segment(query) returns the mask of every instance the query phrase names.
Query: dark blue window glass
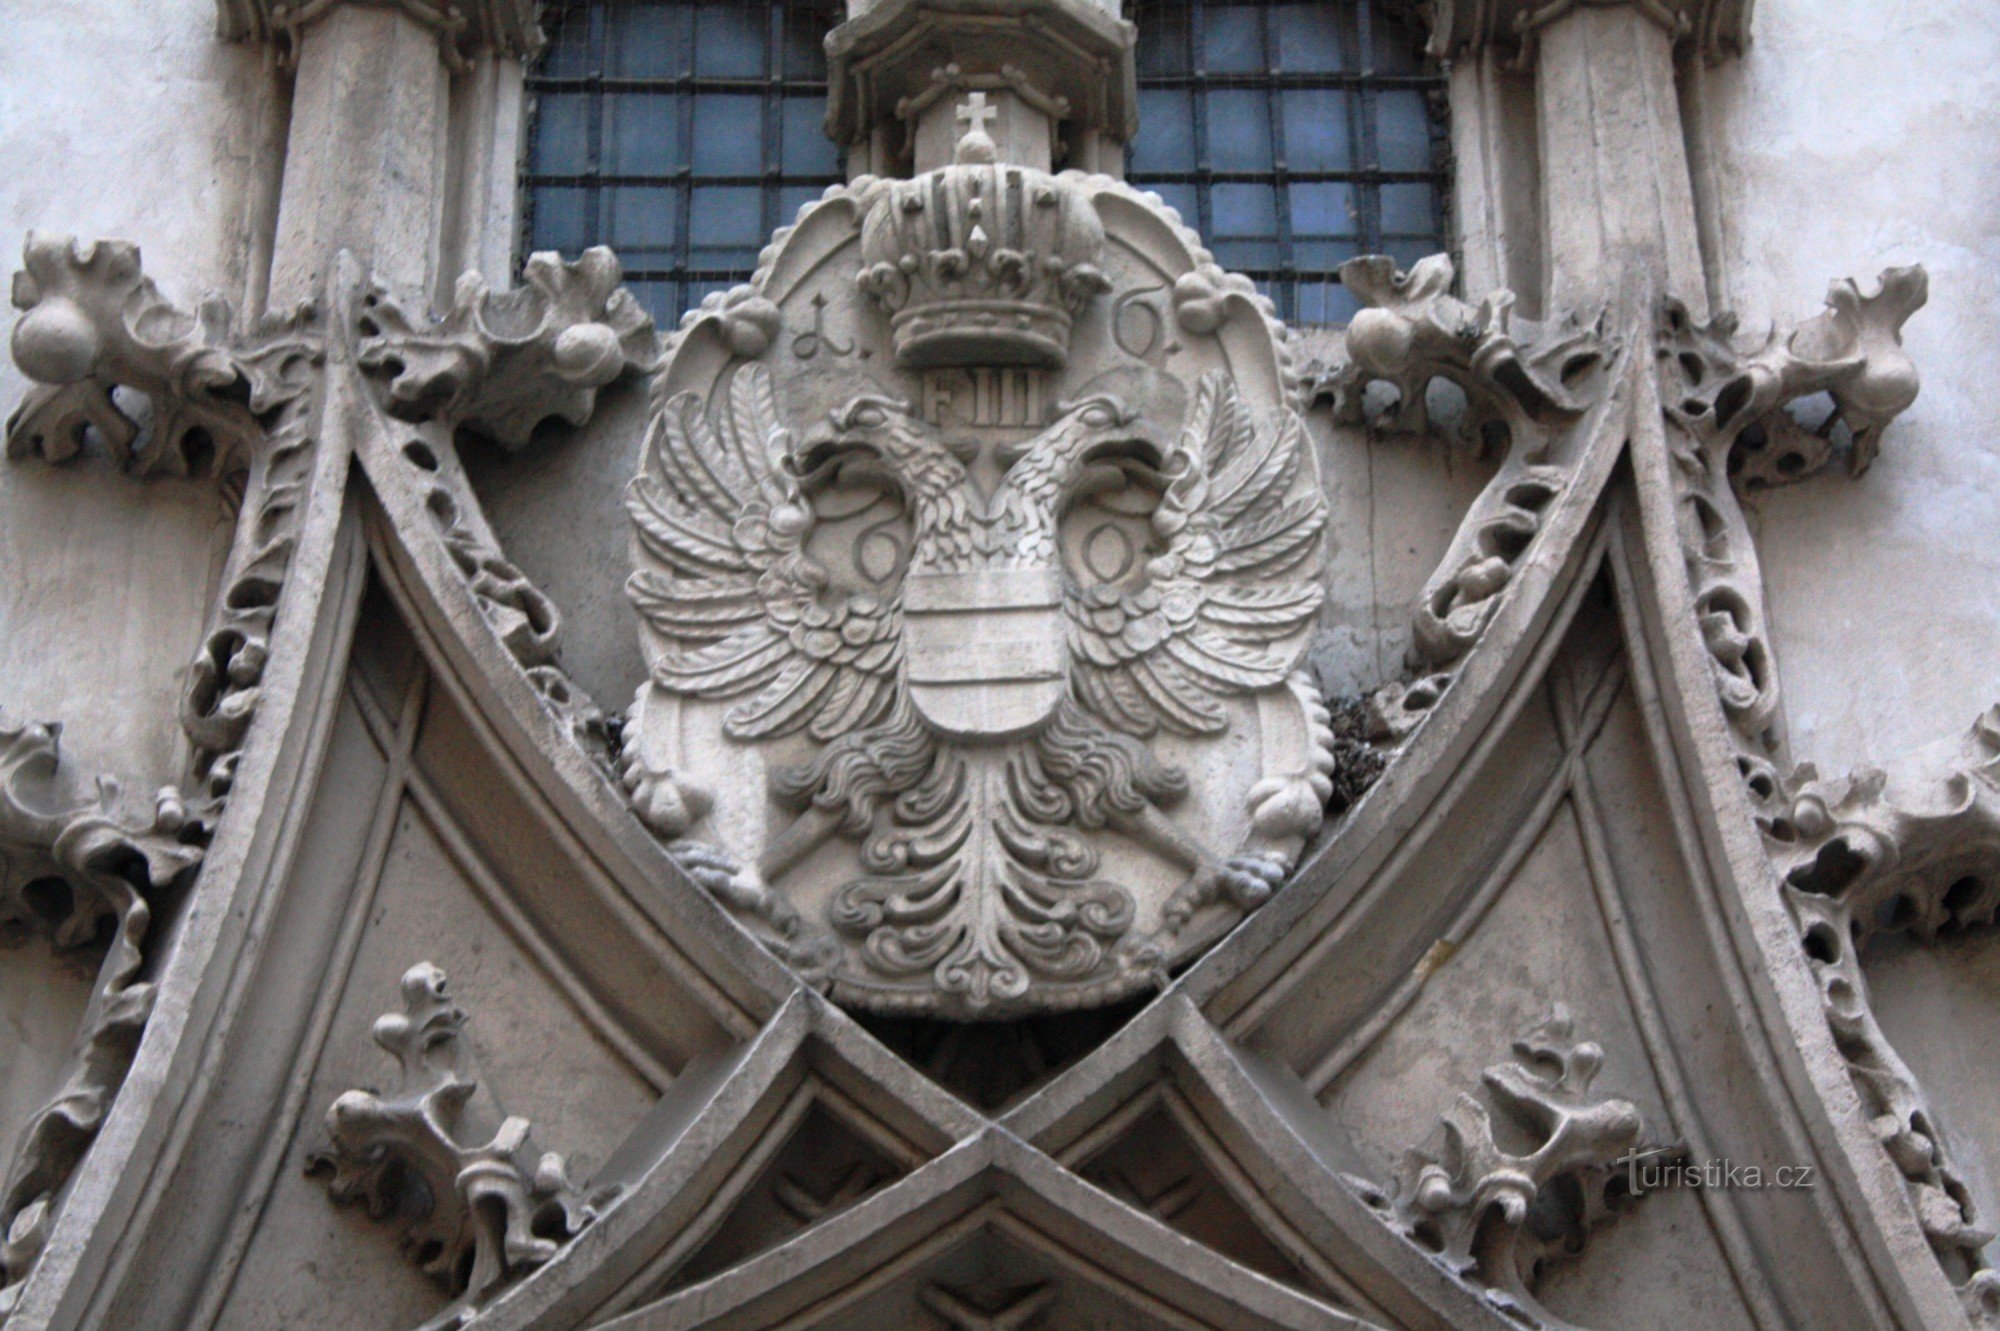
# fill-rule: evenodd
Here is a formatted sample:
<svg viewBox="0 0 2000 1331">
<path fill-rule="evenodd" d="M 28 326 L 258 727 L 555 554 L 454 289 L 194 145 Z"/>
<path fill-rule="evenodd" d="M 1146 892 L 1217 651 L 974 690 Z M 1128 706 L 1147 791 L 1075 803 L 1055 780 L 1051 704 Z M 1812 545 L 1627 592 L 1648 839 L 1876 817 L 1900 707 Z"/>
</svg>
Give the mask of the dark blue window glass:
<svg viewBox="0 0 2000 1331">
<path fill-rule="evenodd" d="M 839 152 L 822 131 L 826 100 L 824 35 L 839 18 L 839 0 L 709 0 L 570 0 L 547 5 L 543 22 L 551 43 L 529 80 L 533 111 L 525 190 L 525 251 L 556 250 L 570 258 L 592 244 L 609 244 L 618 250 L 629 286 L 665 328 L 709 293 L 748 280 L 767 236 L 843 176 Z"/>
<path fill-rule="evenodd" d="M 1132 183 L 1157 193 L 1203 234 L 1220 262 L 1257 280 L 1286 318 L 1308 323 L 1344 323 L 1356 304 L 1335 276 L 1339 263 L 1360 253 L 1385 252 L 1407 259 L 1446 248 L 1442 79 L 1425 65 L 1421 34 L 1381 0 L 1132 0 L 1129 11 L 1138 28 L 1139 131 L 1127 158 Z"/>
</svg>

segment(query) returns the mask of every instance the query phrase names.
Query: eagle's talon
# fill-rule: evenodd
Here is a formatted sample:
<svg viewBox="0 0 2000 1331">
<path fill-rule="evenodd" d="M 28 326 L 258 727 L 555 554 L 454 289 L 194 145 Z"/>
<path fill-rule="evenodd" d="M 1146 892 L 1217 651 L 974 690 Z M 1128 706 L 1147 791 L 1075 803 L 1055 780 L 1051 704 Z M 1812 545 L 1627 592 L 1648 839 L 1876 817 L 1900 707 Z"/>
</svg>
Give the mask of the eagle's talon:
<svg viewBox="0 0 2000 1331">
<path fill-rule="evenodd" d="M 670 840 L 681 837 L 708 812 L 712 805 L 712 796 L 704 789 L 685 779 L 675 772 L 652 770 L 628 748 L 620 775 L 630 804 L 641 823 L 657 836 Z"/>
<path fill-rule="evenodd" d="M 1247 911 L 1262 905 L 1282 882 L 1288 871 L 1277 857 L 1266 854 L 1253 854 L 1234 857 L 1221 868 L 1220 881 L 1222 888 L 1239 908 Z"/>
</svg>

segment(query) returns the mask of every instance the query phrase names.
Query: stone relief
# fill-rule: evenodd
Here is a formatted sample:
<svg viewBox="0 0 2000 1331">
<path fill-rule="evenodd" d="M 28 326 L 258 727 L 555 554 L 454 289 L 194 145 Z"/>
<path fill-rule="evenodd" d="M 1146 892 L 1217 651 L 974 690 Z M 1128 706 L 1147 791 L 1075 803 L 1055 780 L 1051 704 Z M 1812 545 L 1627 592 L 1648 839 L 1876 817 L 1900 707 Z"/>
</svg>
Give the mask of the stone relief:
<svg viewBox="0 0 2000 1331">
<path fill-rule="evenodd" d="M 538 255 L 515 293 L 464 281 L 444 316 L 422 317 L 342 263 L 313 307 L 243 330 L 217 302 L 188 315 L 158 297 L 129 248 L 31 240 L 15 357 L 41 384 L 8 427 L 10 457 L 102 454 L 139 473 L 213 471 L 242 489 L 240 530 L 184 708 L 194 779 L 134 814 L 111 788 L 74 807 L 51 795 L 56 729 L 0 723 L 0 923 L 71 947 L 111 926 L 74 1077 L 30 1126 L 0 1197 L 0 1321 L 48 1232 L 57 1197 L 119 1086 L 153 999 L 141 972 L 154 903 L 196 868 L 224 811 L 259 703 L 305 486 L 335 406 L 397 540 L 441 555 L 448 582 L 570 739 L 603 766 L 684 870 L 807 978 L 872 1015 L 1034 1019 L 1138 995 L 1197 958 L 1288 878 L 1327 814 L 1357 802 L 1454 686 L 1493 660 L 1510 591 L 1533 584 L 1552 515 L 1587 490 L 1573 436 L 1612 397 L 1603 370 L 1645 335 L 1589 315 L 1520 320 L 1505 291 L 1474 307 L 1453 296 L 1450 261 L 1354 260 L 1341 275 L 1365 303 L 1335 364 L 1299 375 L 1283 329 L 1246 279 L 1224 274 L 1158 198 L 1054 162 L 1091 165 L 1130 134 L 1101 106 L 1080 138 L 1073 105 L 1008 63 L 992 73 L 945 62 L 899 91 L 871 68 L 907 7 L 886 0 L 834 50 L 849 121 L 894 118 L 904 146 L 872 149 L 880 171 L 914 158 L 915 178 L 835 186 L 765 250 L 756 279 L 690 313 L 661 358 L 607 251 L 566 266 Z M 1976 1316 L 2000 1306 L 1964 1172 L 1948 1158 L 1928 1100 L 1869 1012 L 1859 954 L 1870 935 L 1989 923 L 1996 719 L 1892 775 L 1778 777 L 1784 747 L 1754 551 L 1731 489 L 1866 464 L 1917 386 L 1897 330 L 1924 297 L 1922 270 L 1891 270 L 1877 295 L 1837 285 L 1825 317 L 1755 346 L 1667 301 L 1652 329 L 1681 549 L 1712 679 L 1837 1045 L 1936 1254 Z M 325 1114 L 328 1191 L 388 1222 L 453 1300 L 428 1326 L 497 1325 L 522 1279 L 597 1243 L 615 1195 L 586 1195 L 482 1089 L 442 972 L 419 964 L 374 1036 L 401 1069 L 391 1092 L 348 1090 Z M 1614 1207 L 1613 1163 L 1646 1137 L 1636 1105 L 1592 1091 L 1604 1057 L 1560 1009 L 1462 1097 L 1388 1191 L 1355 1182 L 1393 1232 L 1329 1242 L 1336 1268 L 1378 1238 L 1513 1322 L 1564 1328 L 1534 1297 L 1542 1264 L 1574 1257 Z M 635 569 L 627 586 L 650 668 L 628 724 L 602 714 L 560 668 L 557 608 L 495 540 L 457 456 L 459 429 L 522 450 L 549 416 L 580 424 L 607 383 L 658 370 L 639 472 L 628 492 Z M 1325 578 L 1329 487 L 1301 419 L 1321 399 L 1344 427 L 1429 432 L 1432 381 L 1457 386 L 1469 445 L 1500 462 L 1419 600 L 1412 677 L 1330 706 L 1301 667 Z M 1007 1205 L 1026 1199 L 1129 1265 L 1113 1231 L 1158 1256 L 1172 1236 L 1140 1224 L 1178 1205 L 1172 1188 L 1132 1208 L 1078 1181 L 1026 1124 L 1108 1091 L 1102 1061 L 1024 1112 L 971 1112 L 891 1182 L 860 1166 L 824 1193 L 781 1176 L 771 1195 L 806 1228 L 760 1268 L 673 1294 L 668 1317 L 761 1316 L 779 1266 L 810 1272 L 900 1204 L 918 1215 L 977 1150 L 1008 1157 Z M 1027 1326 L 1085 1303 L 1090 1279 L 971 1282 L 913 1263 L 911 1303 L 950 1326 Z M 1196 1242 L 1178 1255 L 1235 1310 L 1282 1307 L 1276 1325 L 1398 1319 L 1336 1281 L 1338 1312 L 1243 1273 Z M 395 4 L 438 34 L 444 62 L 536 46 L 531 3 Z M 1103 75 L 1127 24 L 1093 10 L 1075 28 L 974 13 L 987 43 L 1022 31 Z M 225 2 L 223 28 L 294 56 L 306 28 L 332 6 Z M 732 1015 L 729 1087 L 785 1023 L 749 1001 Z M 924 1083 L 870 1042 L 871 1099 L 909 1109 Z M 1272 1160 L 1233 1109 L 1202 1104 L 1229 1151 L 1267 1172 Z M 1564 0 L 1515 15 L 1525 65 L 1536 33 L 1610 4 Z M 1692 30 L 1683 8 L 1644 1 L 1640 14 L 1674 36 Z M 846 1021 L 811 994 L 783 992 L 787 1011 Z M 1834 409 L 1807 425 L 1784 408 L 1823 391 Z M 965 18 L 922 10 L 927 42 Z"/>
<path fill-rule="evenodd" d="M 964 99 L 955 162 L 908 181 L 863 180 L 831 192 L 773 245 L 760 278 L 693 317 L 664 363 L 641 472 L 629 491 L 637 569 L 628 586 L 652 666 L 625 737 L 625 782 L 640 816 L 661 835 L 689 838 L 682 861 L 844 1000 L 870 1007 L 983 1014 L 1106 1003 L 1145 986 L 1269 895 L 1318 825 L 1332 789 L 1331 727 L 1300 662 L 1321 601 L 1326 504 L 1277 340 L 1254 301 L 1216 274 L 1159 205 L 1108 179 L 995 164 L 979 92 Z"/>
<path fill-rule="evenodd" d="M 446 975 L 431 963 L 418 963 L 401 978 L 402 1010 L 385 1014 L 374 1024 L 373 1039 L 398 1062 L 398 1082 L 389 1094 L 350 1089 L 333 1101 L 324 1121 L 331 1148 L 313 1157 L 308 1172 L 322 1176 L 335 1202 L 363 1202 L 372 1218 L 395 1226 L 407 1255 L 448 1290 L 454 1302 L 425 1324 L 424 1331 L 445 1331 L 503 1286 L 547 1260 L 594 1216 L 592 1208 L 566 1176 L 562 1156 L 535 1150 L 526 1118 L 498 1115 L 481 1098 L 474 1060 L 463 1030 L 468 1018 L 448 994 Z"/>
</svg>

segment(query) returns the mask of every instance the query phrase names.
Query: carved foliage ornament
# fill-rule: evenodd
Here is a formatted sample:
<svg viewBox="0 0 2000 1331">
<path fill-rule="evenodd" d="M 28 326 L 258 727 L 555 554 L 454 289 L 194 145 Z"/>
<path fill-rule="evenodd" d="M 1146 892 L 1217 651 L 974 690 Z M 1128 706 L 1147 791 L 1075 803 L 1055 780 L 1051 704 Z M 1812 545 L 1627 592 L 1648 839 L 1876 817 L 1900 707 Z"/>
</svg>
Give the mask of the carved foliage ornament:
<svg viewBox="0 0 2000 1331">
<path fill-rule="evenodd" d="M 682 843 L 683 863 L 844 1000 L 878 1008 L 985 1014 L 1106 1002 L 1146 985 L 1269 895 L 1319 823 L 1331 786 L 1327 714 L 1299 666 L 1322 596 L 1326 503 L 1294 397 L 1283 335 L 1239 279 L 1223 279 L 1168 209 L 1110 179 L 992 164 L 975 124 L 954 163 L 911 181 L 864 180 L 832 191 L 775 240 L 755 281 L 691 315 L 663 367 L 639 476 L 629 490 L 636 570 L 628 586 L 652 668 L 626 735 L 626 782 L 642 819 Z"/>
<path fill-rule="evenodd" d="M 1398 433 L 1425 433 L 1432 428 L 1428 405 L 1433 382 L 1453 384 L 1466 398 L 1461 431 L 1480 453 L 1501 452 L 1501 464 L 1468 513 L 1440 564 L 1422 590 L 1412 630 L 1420 664 L 1437 672 L 1453 666 L 1476 643 L 1542 525 L 1543 516 L 1569 482 L 1569 468 L 1555 454 L 1560 439 L 1602 392 L 1601 368 L 1611 354 L 1600 329 L 1571 317 L 1539 324 L 1513 315 L 1514 294 L 1502 289 L 1474 308 L 1450 294 L 1455 272 L 1448 256 L 1435 254 L 1402 271 L 1386 256 L 1363 256 L 1341 265 L 1341 280 L 1363 303 L 1347 330 L 1341 360 L 1314 373 L 1311 394 L 1330 399 L 1336 421 Z M 1371 412 L 1371 392 L 1387 394 L 1388 403 Z"/>
<path fill-rule="evenodd" d="M 512 1116 L 499 1118 L 474 1101 L 479 1088 L 471 1051 L 462 1034 L 467 1015 L 451 1000 L 443 971 L 421 962 L 402 976 L 402 1011 L 385 1014 L 374 1023 L 374 1040 L 398 1061 L 399 1082 L 389 1095 L 354 1089 L 336 1098 L 325 1118 L 331 1148 L 310 1160 L 308 1171 L 323 1176 L 335 1201 L 363 1201 L 371 1216 L 399 1228 L 407 1253 L 454 1296 L 451 1304 L 425 1325 L 427 1331 L 456 1326 L 469 1307 L 550 1258 L 595 1215 L 568 1179 L 561 1156 L 534 1150 L 528 1120 Z"/>
<path fill-rule="evenodd" d="M 1989 1319 L 2000 1313 L 2000 1280 L 1981 1252 L 1994 1238 L 1979 1216 L 1963 1172 L 1948 1153 L 1943 1127 L 1924 1089 L 1889 1040 L 1874 1014 L 1863 964 L 1867 946 L 1875 937 L 1903 933 L 1931 945 L 1945 935 L 1992 924 L 2000 911 L 2000 706 L 1984 714 L 1965 736 L 1920 749 L 1887 768 L 1863 767 L 1839 779 L 1822 779 L 1809 763 L 1794 771 L 1764 827 L 1805 954 L 1820 984 L 1824 1014 L 1882 1147 L 1904 1177 L 1920 1227 L 1970 1309 Z"/>
<path fill-rule="evenodd" d="M 84 952 L 108 936 L 76 1051 L 58 1094 L 27 1121 L 13 1146 L 0 1189 L 0 1320 L 11 1310 L 18 1285 L 46 1242 L 60 1190 L 96 1133 L 122 1081 L 154 1002 L 154 984 L 139 977 L 156 897 L 201 859 L 201 848 L 182 839 L 190 830 L 180 798 L 172 788 L 159 791 L 149 811 L 129 809 L 115 781 L 101 777 L 92 798 L 67 800 L 58 784 L 59 726 L 16 722 L 0 714 L 0 946 L 19 946 L 38 935 L 60 950 Z"/>
<path fill-rule="evenodd" d="M 1620 1166 L 1639 1148 L 1645 1123 L 1633 1102 L 1591 1093 L 1606 1056 L 1596 1043 L 1575 1038 L 1571 1014 L 1559 1004 L 1550 1017 L 1512 1043 L 1512 1060 L 1485 1068 L 1480 1079 L 1486 1098 L 1464 1093 L 1444 1114 L 1433 1143 L 1410 1150 L 1392 1196 L 1359 1179 L 1355 1184 L 1394 1227 L 1433 1254 L 1439 1264 L 1484 1286 L 1491 1302 L 1526 1323 L 1556 1331 L 1571 1325 L 1552 1314 L 1533 1296 L 1532 1284 L 1545 1263 L 1580 1252 L 1591 1229 L 1610 1220 L 1625 1203 Z"/>
</svg>

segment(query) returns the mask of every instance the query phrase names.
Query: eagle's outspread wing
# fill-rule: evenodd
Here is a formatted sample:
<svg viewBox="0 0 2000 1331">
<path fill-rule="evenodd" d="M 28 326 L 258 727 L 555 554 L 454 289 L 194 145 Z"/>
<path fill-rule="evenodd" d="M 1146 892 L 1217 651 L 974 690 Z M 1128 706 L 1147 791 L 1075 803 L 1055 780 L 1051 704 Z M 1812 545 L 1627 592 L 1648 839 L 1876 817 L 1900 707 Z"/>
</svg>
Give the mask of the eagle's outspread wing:
<svg viewBox="0 0 2000 1331">
<path fill-rule="evenodd" d="M 1317 486 L 1292 494 L 1309 443 L 1298 415 L 1287 409 L 1274 431 L 1257 431 L 1228 376 L 1213 372 L 1202 379 L 1166 469 L 1172 478 L 1150 522 L 1157 549 L 1138 588 L 1073 588 L 1066 599 L 1073 689 L 1082 704 L 1111 726 L 1142 737 L 1162 728 L 1181 734 L 1217 734 L 1227 727 L 1223 698 L 1283 684 L 1303 654 L 1302 631 L 1319 609 L 1324 594 L 1311 557 L 1324 537 L 1328 504 Z"/>
<path fill-rule="evenodd" d="M 900 605 L 892 598 L 829 591 L 827 571 L 804 551 L 815 520 L 792 463 L 793 436 L 779 421 L 768 371 L 754 363 L 741 368 L 731 379 L 724 408 L 712 425 L 701 397 L 686 391 L 667 400 L 649 430 L 641 474 L 628 486 L 626 502 L 641 546 L 653 565 L 628 579 L 627 594 L 643 619 L 672 645 L 653 662 L 652 680 L 671 693 L 718 699 L 752 694 L 725 714 L 727 732 L 739 739 L 775 737 L 804 728 L 823 741 L 874 719 L 888 701 L 900 658 Z"/>
</svg>

